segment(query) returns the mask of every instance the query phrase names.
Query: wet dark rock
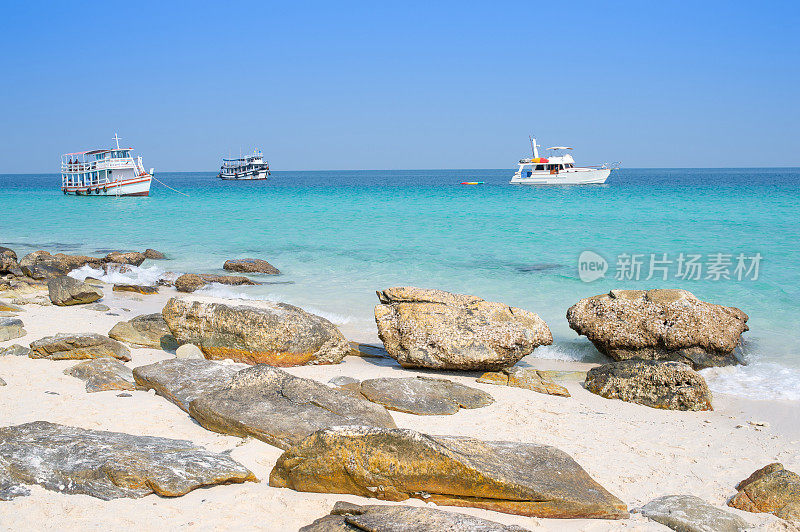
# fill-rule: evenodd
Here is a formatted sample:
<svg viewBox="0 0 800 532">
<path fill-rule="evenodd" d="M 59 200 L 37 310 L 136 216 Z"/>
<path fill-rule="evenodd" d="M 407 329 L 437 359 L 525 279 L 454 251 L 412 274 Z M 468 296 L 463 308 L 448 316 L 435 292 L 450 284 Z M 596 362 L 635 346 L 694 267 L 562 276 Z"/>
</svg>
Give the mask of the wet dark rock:
<svg viewBox="0 0 800 532">
<path fill-rule="evenodd" d="M 138 498 L 153 493 L 163 496 L 173 497 L 183 495 L 199 487 L 257 480 L 249 470 L 225 454 L 213 453 L 195 445 L 189 441 L 83 429 L 41 421 L 0 428 L 0 478 L 18 484 L 35 483 L 49 490 L 69 494 L 83 494 L 107 500 L 125 497 Z"/>
<path fill-rule="evenodd" d="M 495 401 L 488 393 L 444 379 L 417 376 L 405 378 L 382 378 L 365 380 L 360 383 L 360 391 L 366 399 L 382 405 L 391 410 L 421 415 L 447 415 L 457 413 L 460 408 L 474 409 L 490 405 Z"/>
<path fill-rule="evenodd" d="M 62 306 L 66 306 L 90 303 L 98 300 L 104 296 L 102 290 L 98 288 L 68 276 L 58 276 L 50 279 L 47 284 L 49 299 L 55 305 Z"/>
<path fill-rule="evenodd" d="M 738 532 L 752 527 L 744 520 L 738 516 L 713 506 L 698 497 L 687 495 L 669 495 L 654 499 L 641 508 L 640 512 L 650 519 L 679 532 Z"/>
<path fill-rule="evenodd" d="M 570 456 L 554 447 L 524 442 L 491 442 L 462 437 L 425 435 L 411 430 L 352 426 L 341 426 L 315 432 L 283 453 L 270 474 L 270 486 L 283 487 L 306 492 L 345 493 L 400 502 L 413 496 L 438 505 L 471 506 L 508 513 L 549 518 L 592 518 L 619 519 L 629 516 L 625 504 L 592 479 Z"/>
<path fill-rule="evenodd" d="M 116 359 L 110 358 L 99 358 L 85 361 L 65 370 L 64 373 L 82 380 L 86 381 L 85 389 L 88 393 L 113 390 L 134 390 L 139 389 L 134 380 L 131 369 Z"/>
<path fill-rule="evenodd" d="M 698 370 L 707 367 L 739 364 L 734 352 L 740 343 L 742 333 L 748 330 L 748 316 L 738 308 L 721 306 L 701 301 L 688 291 L 673 289 L 655 289 L 651 290 L 613 290 L 609 293 L 582 299 L 567 311 L 567 318 L 572 329 L 585 336 L 603 353 L 615 360 L 639 359 L 648 360 L 669 360 L 683 362 Z"/>
<path fill-rule="evenodd" d="M 687 365 L 679 362 L 643 360 L 627 360 L 612 363 L 589 369 L 584 386 L 591 392 L 609 399 L 618 399 L 655 408 L 693 411 L 712 410 L 712 397 L 704 378 Z"/>
<path fill-rule="evenodd" d="M 83 334 L 60 334 L 36 340 L 30 344 L 31 351 L 29 355 L 30 358 L 45 358 L 53 360 L 74 359 L 115 358 L 125 361 L 130 361 L 130 350 L 119 342 L 103 335 L 91 333 Z"/>
<path fill-rule="evenodd" d="M 238 259 L 228 260 L 224 263 L 223 267 L 225 270 L 244 273 L 257 273 L 273 275 L 280 274 L 280 271 L 265 260 L 252 258 L 246 258 L 244 259 Z"/>
<path fill-rule="evenodd" d="M 513 365 L 537 347 L 552 344 L 552 335 L 544 321 L 535 313 L 498 303 L 485 301 L 475 296 L 455 294 L 443 291 L 408 287 L 395 287 L 377 293 L 381 304 L 375 306 L 375 316 L 379 335 L 388 353 L 404 367 L 419 367 L 464 370 L 496 370 Z"/>
<path fill-rule="evenodd" d="M 436 531 L 459 532 L 525 532 L 526 529 L 512 525 L 505 525 L 473 516 L 431 508 L 424 508 L 400 505 L 358 505 L 341 501 L 336 503 L 330 515 L 318 519 L 311 524 L 301 528 L 299 532 L 409 532 Z"/>
</svg>

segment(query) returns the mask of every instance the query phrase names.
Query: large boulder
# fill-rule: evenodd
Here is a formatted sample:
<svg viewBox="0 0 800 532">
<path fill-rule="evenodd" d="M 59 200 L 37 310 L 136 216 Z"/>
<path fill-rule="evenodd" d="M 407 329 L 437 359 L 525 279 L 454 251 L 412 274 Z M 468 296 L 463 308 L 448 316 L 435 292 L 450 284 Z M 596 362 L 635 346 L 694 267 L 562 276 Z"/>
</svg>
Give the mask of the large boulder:
<svg viewBox="0 0 800 532">
<path fill-rule="evenodd" d="M 239 365 L 230 365 L 204 359 L 171 359 L 137 367 L 133 369 L 133 376 L 137 385 L 144 389 L 152 389 L 158 394 L 172 402 L 184 411 L 188 412 L 190 403 L 196 398 L 222 390 L 230 383 L 234 375 L 246 366 Z"/>
<path fill-rule="evenodd" d="M 140 266 L 144 261 L 146 257 L 145 253 L 141 252 L 111 252 L 106 255 L 103 262 L 125 264 L 136 266 Z"/>
<path fill-rule="evenodd" d="M 751 512 L 764 512 L 771 513 L 782 519 L 793 521 L 800 521 L 800 475 L 785 469 L 781 463 L 772 463 L 758 470 L 735 487 L 739 491 L 727 504 L 732 507 Z"/>
<path fill-rule="evenodd" d="M 362 427 L 336 427 L 316 432 L 282 454 L 270 474 L 269 486 L 284 487 L 306 492 L 345 493 L 400 502 L 413 496 L 439 505 L 470 506 L 508 513 L 549 518 L 596 518 L 617 519 L 629 516 L 625 504 L 607 491 L 586 473 L 570 456 L 556 448 L 532 443 L 483 441 L 462 437 L 425 435 L 411 430 Z"/>
<path fill-rule="evenodd" d="M 400 505 L 358 505 L 340 501 L 335 504 L 331 513 L 300 529 L 299 532 L 409 532 L 436 531 L 459 532 L 526 532 L 526 529 L 513 525 L 506 525 L 476 517 L 437 509 Z"/>
<path fill-rule="evenodd" d="M 0 317 L 0 342 L 9 340 L 21 337 L 27 334 L 21 319 L 10 317 Z"/>
<path fill-rule="evenodd" d="M 537 370 L 532 368 L 523 368 L 514 367 L 510 368 L 505 368 L 497 372 L 486 372 L 476 382 L 491 384 L 503 385 L 528 389 L 545 394 L 570 397 L 569 391 L 564 387 L 558 384 L 544 371 Z"/>
<path fill-rule="evenodd" d="M 19 266 L 24 274 L 34 279 L 47 279 L 64 275 L 77 268 L 88 265 L 94 268 L 101 268 L 103 263 L 103 259 L 95 257 L 75 255 L 70 255 L 59 253 L 52 255 L 46 251 L 37 251 L 24 256 L 20 261 Z"/>
<path fill-rule="evenodd" d="M 139 389 L 134 380 L 131 369 L 116 359 L 112 358 L 99 358 L 85 361 L 65 370 L 64 373 L 85 381 L 85 388 L 88 393 L 113 390 L 134 390 Z"/>
<path fill-rule="evenodd" d="M 247 305 L 229 305 L 202 298 L 184 299 L 171 298 L 162 310 L 162 314 L 174 336 L 181 342 L 194 344 L 201 348 L 207 359 L 229 359 L 250 364 L 265 363 L 275 366 L 287 366 L 338 363 L 351 350 L 348 342 L 339 330 L 327 320 L 291 305 L 264 301 L 248 301 Z"/>
<path fill-rule="evenodd" d="M 256 481 L 255 476 L 246 468 L 223 453 L 213 453 L 195 445 L 191 441 L 83 429 L 41 421 L 0 428 L 0 478 L 19 484 L 37 484 L 49 490 L 69 494 L 85 494 L 104 500 L 126 497 L 137 498 L 153 493 L 171 497 L 183 495 L 197 488 L 220 484 Z"/>
<path fill-rule="evenodd" d="M 739 363 L 734 353 L 741 340 L 741 334 L 748 330 L 746 314 L 736 307 L 727 307 L 701 301 L 688 291 L 675 289 L 655 289 L 651 290 L 616 290 L 581 300 L 567 311 L 567 318 L 572 329 L 585 336 L 603 353 L 615 360 L 637 359 L 654 360 L 672 360 L 687 363 L 695 369 Z"/>
<path fill-rule="evenodd" d="M 751 528 L 750 524 L 740 517 L 713 506 L 698 497 L 687 495 L 668 495 L 652 500 L 640 509 L 641 514 L 678 532 L 739 532 Z"/>
<path fill-rule="evenodd" d="M 314 431 L 329 427 L 345 425 L 360 425 L 382 427 L 395 427 L 392 416 L 382 406 L 352 396 L 312 380 L 296 377 L 279 369 L 263 364 L 239 371 L 226 387 L 218 391 L 201 395 L 189 403 L 189 414 L 205 428 L 217 432 L 243 437 L 252 436 L 284 450 L 297 444 Z"/>
<path fill-rule="evenodd" d="M 138 346 L 157 349 L 172 350 L 178 348 L 178 342 L 172 334 L 163 317 L 159 312 L 154 314 L 139 315 L 127 321 L 120 321 L 109 331 L 108 336 L 116 340 Z"/>
<path fill-rule="evenodd" d="M 10 273 L 15 274 L 20 271 L 16 253 L 12 249 L 0 246 L 0 274 L 5 274 Z"/>
<path fill-rule="evenodd" d="M 260 284 L 243 276 L 234 276 L 210 274 L 190 274 L 181 275 L 175 279 L 174 284 L 177 291 L 184 292 L 192 292 L 209 284 L 213 283 L 217 283 L 225 285 L 233 285 L 237 286 L 244 285 L 256 285 Z"/>
<path fill-rule="evenodd" d="M 382 405 L 391 410 L 420 415 L 449 415 L 457 413 L 460 408 L 474 409 L 490 405 L 495 401 L 488 393 L 444 379 L 418 376 L 403 378 L 382 378 L 365 380 L 360 383 L 359 391 L 366 399 Z"/>
<path fill-rule="evenodd" d="M 699 411 L 712 410 L 712 397 L 704 378 L 685 364 L 679 362 L 643 360 L 626 360 L 611 363 L 590 369 L 587 373 L 585 384 L 586 389 L 605 398 L 622 400 L 662 409 Z"/>
<path fill-rule="evenodd" d="M 28 356 L 35 359 L 42 358 L 53 360 L 85 359 L 102 358 L 115 358 L 125 361 L 130 361 L 130 350 L 119 342 L 103 335 L 92 333 L 84 334 L 60 334 L 36 340 L 30 344 L 31 351 Z"/>
<path fill-rule="evenodd" d="M 495 370 L 513 365 L 540 345 L 552 344 L 552 335 L 545 322 L 535 313 L 498 303 L 485 301 L 475 296 L 455 294 L 443 291 L 408 287 L 397 287 L 378 292 L 380 304 L 375 307 L 375 316 L 379 335 L 388 353 L 404 367 L 419 367 L 464 370 Z"/>
<path fill-rule="evenodd" d="M 68 276 L 65 275 L 52 278 L 47 283 L 49 299 L 55 305 L 62 306 L 66 306 L 90 303 L 98 300 L 103 297 L 103 293 L 101 289 Z"/>
<path fill-rule="evenodd" d="M 224 263 L 223 267 L 225 270 L 244 273 L 257 273 L 275 275 L 280 274 L 280 271 L 265 260 L 253 258 L 246 258 L 244 259 L 238 259 L 228 260 Z"/>
</svg>

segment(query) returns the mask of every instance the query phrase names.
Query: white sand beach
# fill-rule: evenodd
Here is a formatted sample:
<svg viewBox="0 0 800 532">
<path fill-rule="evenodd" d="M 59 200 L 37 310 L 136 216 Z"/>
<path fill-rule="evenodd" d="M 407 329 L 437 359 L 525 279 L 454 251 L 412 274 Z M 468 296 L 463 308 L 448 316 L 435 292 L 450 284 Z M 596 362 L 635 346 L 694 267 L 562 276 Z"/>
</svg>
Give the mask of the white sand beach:
<svg viewBox="0 0 800 532">
<path fill-rule="evenodd" d="M 584 389 L 579 381 L 563 382 L 572 396 L 567 398 L 540 394 L 529 390 L 476 383 L 477 373 L 417 371 L 402 368 L 393 359 L 347 356 L 341 364 L 287 368 L 290 373 L 324 383 L 341 374 L 359 379 L 434 374 L 489 392 L 497 402 L 487 407 L 460 411 L 453 416 L 422 416 L 391 412 L 398 427 L 442 435 L 461 435 L 484 439 L 550 444 L 570 454 L 595 480 L 626 503 L 633 514 L 626 520 L 565 520 L 532 518 L 470 508 L 440 507 L 534 530 L 668 530 L 634 511 L 657 496 L 689 493 L 738 515 L 761 530 L 791 530 L 792 526 L 770 515 L 748 513 L 724 506 L 735 492 L 736 483 L 770 462 L 782 462 L 789 470 L 800 471 L 800 406 L 790 403 L 760 402 L 715 395 L 713 412 L 689 412 L 660 410 L 597 396 Z M 269 487 L 267 478 L 282 450 L 258 440 L 228 436 L 205 430 L 175 405 L 151 392 L 133 391 L 121 398 L 118 391 L 86 393 L 83 381 L 62 373 L 76 361 L 33 360 L 27 357 L 0 356 L 0 375 L 8 385 L 0 388 L 0 426 L 43 420 L 85 428 L 190 440 L 213 451 L 230 451 L 232 457 L 254 472 L 260 481 L 198 489 L 176 499 L 149 495 L 139 499 L 102 500 L 83 495 L 64 495 L 31 485 L 31 495 L 0 503 L 0 528 L 8 530 L 121 530 L 253 530 L 293 531 L 327 514 L 338 499 L 363 504 L 383 504 L 377 500 L 348 495 L 305 493 Z M 55 333 L 95 332 L 105 334 L 119 321 L 161 310 L 166 300 L 178 293 L 168 287 L 151 296 L 112 292 L 107 285 L 103 302 L 111 308 L 107 313 L 82 306 L 62 307 L 27 304 L 17 316 L 24 321 L 27 336 L 0 343 L 0 348 L 16 343 L 23 345 Z M 131 368 L 175 356 L 169 352 L 132 347 Z M 587 369 L 591 365 L 538 359 L 529 356 L 519 364 L 544 369 Z M 424 505 L 422 501 L 411 499 L 403 504 Z M 379 342 L 376 335 L 358 340 Z"/>
</svg>

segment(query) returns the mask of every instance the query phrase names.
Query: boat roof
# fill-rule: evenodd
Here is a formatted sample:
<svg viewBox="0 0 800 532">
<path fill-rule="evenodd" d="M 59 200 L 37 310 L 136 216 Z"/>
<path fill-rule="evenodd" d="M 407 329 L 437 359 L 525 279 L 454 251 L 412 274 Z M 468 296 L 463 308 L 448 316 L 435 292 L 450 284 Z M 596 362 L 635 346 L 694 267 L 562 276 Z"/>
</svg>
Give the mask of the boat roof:
<svg viewBox="0 0 800 532">
<path fill-rule="evenodd" d="M 570 150 L 574 149 L 572 147 L 557 146 L 548 148 L 546 149 L 550 150 Z"/>
<path fill-rule="evenodd" d="M 100 153 L 104 153 L 114 151 L 121 151 L 125 150 L 132 151 L 133 149 L 132 147 L 128 148 L 122 148 L 103 149 L 98 149 L 92 150 L 67 153 L 63 155 L 67 156 L 86 155 L 91 155 Z"/>
</svg>

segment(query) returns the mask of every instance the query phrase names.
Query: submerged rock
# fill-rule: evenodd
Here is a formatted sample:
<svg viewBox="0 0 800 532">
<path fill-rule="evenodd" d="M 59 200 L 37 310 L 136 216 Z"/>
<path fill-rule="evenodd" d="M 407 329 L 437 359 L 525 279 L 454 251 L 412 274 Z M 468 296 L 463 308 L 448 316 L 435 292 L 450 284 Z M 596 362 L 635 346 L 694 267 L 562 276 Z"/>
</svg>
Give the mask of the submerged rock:
<svg viewBox="0 0 800 532">
<path fill-rule="evenodd" d="M 727 307 L 701 301 L 688 291 L 673 289 L 649 290 L 613 290 L 609 293 L 583 299 L 567 311 L 567 318 L 571 328 L 591 340 L 598 350 L 615 360 L 639 359 L 680 361 L 690 365 L 695 369 L 740 363 L 733 354 L 741 340 L 741 334 L 748 330 L 748 316 L 736 307 Z"/>
<path fill-rule="evenodd" d="M 729 506 L 750 512 L 764 512 L 773 514 L 782 519 L 793 521 L 800 521 L 800 475 L 785 469 L 781 463 L 772 463 L 756 471 L 736 486 L 738 493 L 728 502 Z"/>
<path fill-rule="evenodd" d="M 148 259 L 155 260 L 166 259 L 165 255 L 161 252 L 151 248 L 149 248 L 144 251 L 144 256 Z"/>
<path fill-rule="evenodd" d="M 311 524 L 301 528 L 299 532 L 342 532 L 353 531 L 386 532 L 444 531 L 451 532 L 525 532 L 526 529 L 512 525 L 505 525 L 473 516 L 431 508 L 397 505 L 367 505 L 363 506 L 340 501 L 336 503 L 330 515 L 318 519 Z"/>
<path fill-rule="evenodd" d="M 69 255 L 60 253 L 53 255 L 46 251 L 37 251 L 24 256 L 20 261 L 19 265 L 22 271 L 25 275 L 34 279 L 48 279 L 65 275 L 74 269 L 87 265 L 96 268 L 102 267 L 103 259 L 94 257 L 75 255 Z"/>
<path fill-rule="evenodd" d="M 223 266 L 224 269 L 230 271 L 246 273 L 258 273 L 274 275 L 280 274 L 280 271 L 265 260 L 252 258 L 241 259 L 227 260 Z"/>
<path fill-rule="evenodd" d="M 20 425 L 0 428 L 0 478 L 19 484 L 35 483 L 49 490 L 69 494 L 83 494 L 107 500 L 124 497 L 137 498 L 153 493 L 171 497 L 183 495 L 197 488 L 218 484 L 256 481 L 255 475 L 225 454 L 210 452 L 187 441 L 148 436 L 137 436 L 123 433 L 89 430 L 40 421 Z"/>
<path fill-rule="evenodd" d="M 103 297 L 103 293 L 101 289 L 88 284 L 68 276 L 58 276 L 50 279 L 47 284 L 49 299 L 55 305 L 62 306 L 66 306 L 91 303 L 98 300 Z"/>
<path fill-rule="evenodd" d="M 86 381 L 85 388 L 88 393 L 112 390 L 134 390 L 139 389 L 134 380 L 131 369 L 116 359 L 110 358 L 99 358 L 85 361 L 65 370 L 64 373 L 82 380 Z"/>
<path fill-rule="evenodd" d="M 549 518 L 596 518 L 617 519 L 629 516 L 625 504 L 600 486 L 567 454 L 553 447 L 523 442 L 493 442 L 461 437 L 424 435 L 411 430 L 362 427 L 336 427 L 316 432 L 282 454 L 270 475 L 270 486 L 291 488 L 299 491 L 329 493 L 348 493 L 387 500 L 400 501 L 413 497 L 440 505 L 470 506 L 508 513 Z"/>
<path fill-rule="evenodd" d="M 135 316 L 132 320 L 118 322 L 109 332 L 108 336 L 116 340 L 143 347 L 167 350 L 172 350 L 178 348 L 178 342 L 172 334 L 163 317 L 160 313 Z"/>
<path fill-rule="evenodd" d="M 552 344 L 552 335 L 544 321 L 535 313 L 494 302 L 488 302 L 474 296 L 455 294 L 443 291 L 405 287 L 395 287 L 377 293 L 381 304 L 375 306 L 375 316 L 379 335 L 389 354 L 405 367 L 420 367 L 465 370 L 494 370 L 513 365 L 537 347 Z"/>
<path fill-rule="evenodd" d="M 738 532 L 752 527 L 744 520 L 738 516 L 715 507 L 707 503 L 698 497 L 686 495 L 670 495 L 657 498 L 643 506 L 640 511 L 646 517 L 679 532 Z"/>
<path fill-rule="evenodd" d="M 162 310 L 162 314 L 174 336 L 181 342 L 197 345 L 209 359 L 229 359 L 250 364 L 265 363 L 275 366 L 287 366 L 338 363 L 351 350 L 348 342 L 337 328 L 327 320 L 291 305 L 264 301 L 250 302 L 246 305 L 231 306 L 199 298 L 189 299 L 171 298 Z"/>
<path fill-rule="evenodd" d="M 245 366 L 224 364 L 208 360 L 184 359 L 170 359 L 152 364 L 137 367 L 133 369 L 133 376 L 137 385 L 144 389 L 152 389 L 157 393 L 175 404 L 183 410 L 188 412 L 189 405 L 194 399 L 223 389 L 230 383 L 234 375 Z"/>
<path fill-rule="evenodd" d="M 609 399 L 618 399 L 655 408 L 678 410 L 690 410 L 694 411 L 713 410 L 711 394 L 703 377 L 693 370 L 687 365 L 679 362 L 643 360 L 627 360 L 612 363 L 589 369 L 584 386 L 591 392 Z"/>
<path fill-rule="evenodd" d="M 27 334 L 21 319 L 10 317 L 0 317 L 0 342 L 9 340 L 21 337 Z"/>
<path fill-rule="evenodd" d="M 146 258 L 145 253 L 141 252 L 112 252 L 107 254 L 103 261 L 110 263 L 127 264 L 135 266 L 140 266 Z"/>
<path fill-rule="evenodd" d="M 366 380 L 360 383 L 360 392 L 366 399 L 382 405 L 391 410 L 421 415 L 438 415 L 455 414 L 462 408 L 474 409 L 493 404 L 494 400 L 489 394 L 480 390 L 442 379 L 418 376 L 405 378 L 383 378 Z"/>
<path fill-rule="evenodd" d="M 131 292 L 146 295 L 158 294 L 158 287 L 156 286 L 139 285 L 129 284 L 114 284 L 112 290 L 116 292 Z"/>
<path fill-rule="evenodd" d="M 125 361 L 130 361 L 130 350 L 119 342 L 105 336 L 93 333 L 77 334 L 61 334 L 43 338 L 30 343 L 31 350 L 29 358 L 45 358 L 53 360 L 74 359 L 89 359 L 106 357 L 119 359 Z"/>
<path fill-rule="evenodd" d="M 291 447 L 316 430 L 339 425 L 361 425 L 383 427 L 395 427 L 393 419 L 383 407 L 363 399 L 357 398 L 312 380 L 295 377 L 281 370 L 264 364 L 239 371 L 223 389 L 200 395 L 189 404 L 189 414 L 204 427 L 212 431 L 244 437 L 252 436 L 283 449 Z"/>
<path fill-rule="evenodd" d="M 175 288 L 181 292 L 192 292 L 211 283 L 217 283 L 227 285 L 257 285 L 258 283 L 243 276 L 235 276 L 208 274 L 183 274 L 175 279 L 174 284 Z"/>
<path fill-rule="evenodd" d="M 566 397 L 570 397 L 569 391 L 564 387 L 555 383 L 552 379 L 546 372 L 529 368 L 505 368 L 497 372 L 486 372 L 476 382 L 503 385 L 528 389 L 541 393 Z"/>
</svg>

